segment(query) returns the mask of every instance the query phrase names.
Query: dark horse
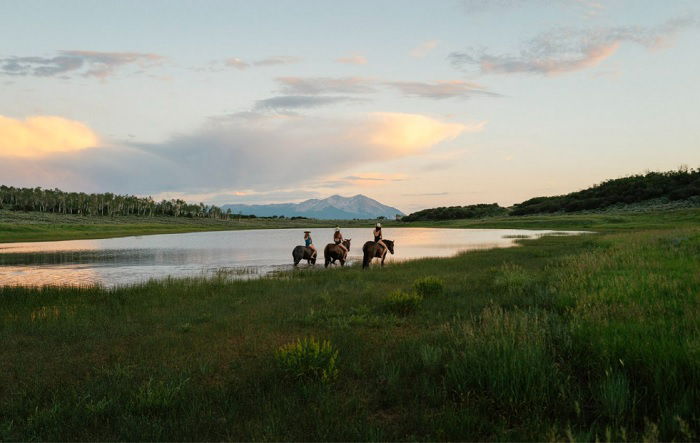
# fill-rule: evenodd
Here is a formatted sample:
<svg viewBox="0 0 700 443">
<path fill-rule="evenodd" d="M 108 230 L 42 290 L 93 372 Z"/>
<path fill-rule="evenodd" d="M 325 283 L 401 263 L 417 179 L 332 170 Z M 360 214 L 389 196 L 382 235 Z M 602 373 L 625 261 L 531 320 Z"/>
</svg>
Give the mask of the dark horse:
<svg viewBox="0 0 700 443">
<path fill-rule="evenodd" d="M 340 261 L 341 266 L 344 266 L 347 257 L 347 253 L 338 245 L 334 243 L 330 243 L 326 245 L 324 251 L 325 267 L 328 267 L 329 264 L 335 264 L 336 259 Z M 347 249 L 349 253 L 351 239 L 346 239 L 341 242 Z"/>
<path fill-rule="evenodd" d="M 387 247 L 386 249 L 381 247 L 379 244 L 373 241 L 368 241 L 364 244 L 363 248 L 363 263 L 362 268 L 368 268 L 371 262 L 374 258 L 381 258 L 381 266 L 383 266 L 387 251 L 394 255 L 394 241 L 390 240 L 383 240 Z"/>
<path fill-rule="evenodd" d="M 314 264 L 315 266 L 316 260 L 316 255 L 313 254 L 313 250 L 311 248 L 300 245 L 294 248 L 292 254 L 294 262 L 294 266 L 297 266 L 301 260 L 307 260 L 307 264 Z"/>
</svg>

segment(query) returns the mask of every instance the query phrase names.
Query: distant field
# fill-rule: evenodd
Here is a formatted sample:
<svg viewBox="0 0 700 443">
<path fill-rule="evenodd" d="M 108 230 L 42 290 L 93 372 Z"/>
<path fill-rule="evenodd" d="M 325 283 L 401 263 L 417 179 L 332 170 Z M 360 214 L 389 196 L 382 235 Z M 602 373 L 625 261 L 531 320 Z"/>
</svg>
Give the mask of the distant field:
<svg viewBox="0 0 700 443">
<path fill-rule="evenodd" d="M 135 235 L 161 234 L 204 231 L 287 228 L 322 227 L 332 227 L 340 222 L 331 220 L 254 219 L 226 220 L 207 218 L 118 216 L 111 217 L 85 216 L 8 211 L 0 210 L 0 242 L 15 242 L 105 238 Z M 342 221 L 343 227 L 370 226 L 372 222 Z"/>
<path fill-rule="evenodd" d="M 370 226 L 376 221 L 263 219 L 220 220 L 207 218 L 118 216 L 112 217 L 88 217 L 72 215 L 46 214 L 35 212 L 0 211 L 0 242 L 39 241 L 104 238 L 139 235 L 226 230 L 322 227 L 361 227 Z M 412 222 L 382 221 L 383 225 L 389 227 L 497 228 L 549 229 L 594 230 L 616 230 L 638 228 L 652 228 L 665 229 L 671 226 L 692 226 L 700 223 L 700 208 L 667 211 L 606 213 L 600 214 L 557 214 L 547 215 L 496 217 L 482 219 Z"/>
<path fill-rule="evenodd" d="M 112 290 L 94 288 L 0 289 L 0 440 L 441 440 L 696 441 L 700 436 L 700 233 L 697 210 L 638 216 L 554 216 L 436 224 L 447 227 L 506 227 L 599 229 L 599 234 L 522 240 L 522 247 L 469 252 L 453 258 L 416 260 L 364 271 L 354 267 L 316 272 L 301 270 L 253 281 L 229 281 L 223 278 L 171 280 Z M 310 336 L 330 342 L 326 347 L 303 346 L 279 347 Z"/>
</svg>

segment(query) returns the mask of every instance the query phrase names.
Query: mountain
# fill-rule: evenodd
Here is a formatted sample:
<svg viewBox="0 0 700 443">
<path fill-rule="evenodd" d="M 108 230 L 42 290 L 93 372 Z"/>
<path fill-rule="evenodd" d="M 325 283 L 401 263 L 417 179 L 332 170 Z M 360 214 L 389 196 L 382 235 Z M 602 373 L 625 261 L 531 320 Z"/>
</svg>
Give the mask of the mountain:
<svg viewBox="0 0 700 443">
<path fill-rule="evenodd" d="M 352 197 L 343 197 L 339 195 L 334 195 L 325 199 L 312 199 L 297 203 L 270 204 L 264 205 L 229 204 L 221 206 L 223 210 L 231 209 L 232 212 L 259 216 L 279 216 L 283 215 L 287 217 L 300 216 L 311 218 L 324 219 L 375 219 L 381 216 L 392 219 L 397 215 L 404 215 L 399 209 L 381 204 L 377 201 L 363 195 L 359 194 Z"/>
</svg>

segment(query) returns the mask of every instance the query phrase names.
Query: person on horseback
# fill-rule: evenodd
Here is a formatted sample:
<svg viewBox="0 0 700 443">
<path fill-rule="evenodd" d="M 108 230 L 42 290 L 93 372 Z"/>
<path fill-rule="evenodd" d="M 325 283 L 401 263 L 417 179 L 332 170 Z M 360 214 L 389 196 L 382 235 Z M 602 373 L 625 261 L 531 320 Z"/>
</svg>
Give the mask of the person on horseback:
<svg viewBox="0 0 700 443">
<path fill-rule="evenodd" d="M 338 246 L 344 251 L 344 255 L 346 255 L 347 257 L 348 250 L 342 242 L 343 242 L 343 237 L 341 232 L 340 231 L 340 227 L 337 226 L 335 229 L 335 232 L 333 237 L 334 243 Z"/>
<path fill-rule="evenodd" d="M 306 247 L 311 249 L 312 253 L 311 257 L 312 259 L 316 257 L 317 253 L 317 251 L 314 245 L 313 244 L 312 239 L 310 235 L 310 231 L 304 231 L 305 236 L 304 234 L 305 245 Z"/>
<path fill-rule="evenodd" d="M 383 248 L 383 250 L 386 250 L 387 248 L 386 244 L 383 242 L 382 237 L 382 230 L 381 223 L 377 222 L 375 228 L 373 231 L 374 239 L 375 242 Z"/>
</svg>

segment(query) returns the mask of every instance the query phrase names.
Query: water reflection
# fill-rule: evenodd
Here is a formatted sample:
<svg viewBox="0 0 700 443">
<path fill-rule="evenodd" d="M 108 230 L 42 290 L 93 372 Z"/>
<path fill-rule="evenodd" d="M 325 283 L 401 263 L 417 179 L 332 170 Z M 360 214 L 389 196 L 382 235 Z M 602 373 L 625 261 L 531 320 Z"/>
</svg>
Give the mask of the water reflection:
<svg viewBox="0 0 700 443">
<path fill-rule="evenodd" d="M 141 282 L 153 278 L 206 275 L 223 272 L 234 278 L 249 278 L 291 267 L 291 251 L 295 245 L 302 243 L 303 229 L 276 229 L 175 234 L 95 240 L 74 240 L 68 241 L 0 244 L 0 285 L 81 285 L 100 284 L 108 287 Z M 392 261 L 426 257 L 443 257 L 469 250 L 512 246 L 517 239 L 555 233 L 551 231 L 539 231 L 486 229 L 384 228 L 384 237 L 396 241 L 396 254 L 387 260 Z M 371 239 L 371 228 L 343 229 L 344 237 L 353 239 L 350 254 L 351 261 L 361 259 L 361 248 L 365 241 Z M 312 235 L 320 256 L 325 245 L 332 239 L 333 229 L 312 229 Z"/>
</svg>

